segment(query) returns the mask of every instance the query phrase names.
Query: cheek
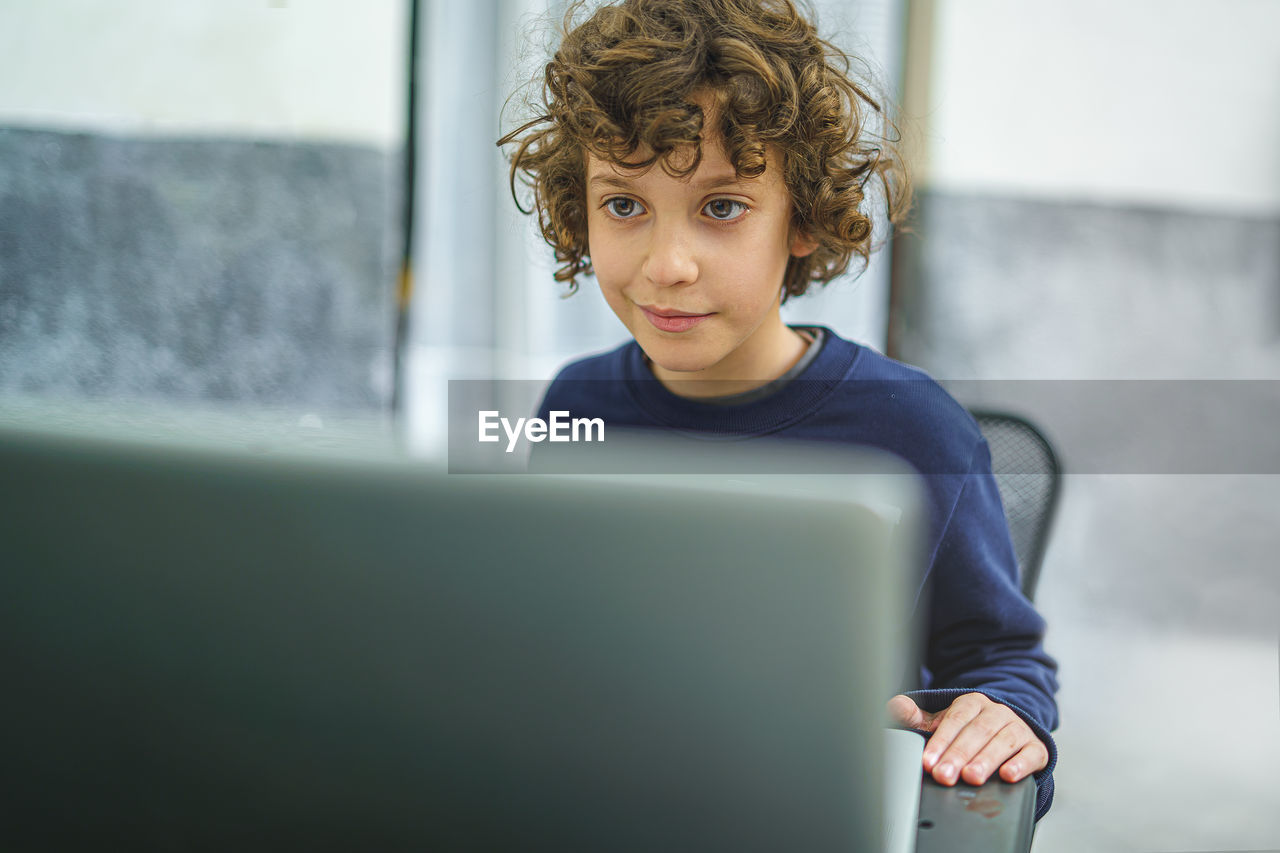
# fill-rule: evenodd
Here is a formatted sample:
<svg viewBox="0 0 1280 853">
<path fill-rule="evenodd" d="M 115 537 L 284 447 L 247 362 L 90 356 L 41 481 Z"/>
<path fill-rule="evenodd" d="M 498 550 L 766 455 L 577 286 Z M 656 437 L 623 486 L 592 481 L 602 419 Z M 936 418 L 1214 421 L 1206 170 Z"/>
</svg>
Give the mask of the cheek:
<svg viewBox="0 0 1280 853">
<path fill-rule="evenodd" d="M 607 295 L 618 288 L 618 277 L 616 269 L 608 252 L 593 251 L 591 259 L 593 274 L 601 290 Z"/>
<path fill-rule="evenodd" d="M 604 289 L 622 286 L 627 276 L 627 257 L 616 240 L 606 236 L 592 237 L 591 234 L 599 234 L 601 229 L 594 229 L 588 235 L 588 248 L 593 270 L 597 280 Z"/>
<path fill-rule="evenodd" d="M 600 245 L 598 241 L 589 241 L 590 258 L 592 266 L 593 276 L 600 291 L 608 304 L 616 310 L 624 279 L 620 276 L 616 263 L 616 258 L 607 245 Z"/>
<path fill-rule="evenodd" d="M 743 307 L 771 301 L 780 289 L 785 271 L 787 255 L 767 250 L 758 242 L 745 251 L 740 251 L 720 259 L 720 268 L 723 272 L 722 279 L 730 289 L 726 296 Z"/>
</svg>

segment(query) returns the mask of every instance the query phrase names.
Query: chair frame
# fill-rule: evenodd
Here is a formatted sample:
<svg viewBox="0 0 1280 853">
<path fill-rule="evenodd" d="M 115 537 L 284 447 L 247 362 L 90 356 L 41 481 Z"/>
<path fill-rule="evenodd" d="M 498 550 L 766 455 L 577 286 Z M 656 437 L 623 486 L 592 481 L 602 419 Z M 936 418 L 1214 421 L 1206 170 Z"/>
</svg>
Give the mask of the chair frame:
<svg viewBox="0 0 1280 853">
<path fill-rule="evenodd" d="M 1053 445 L 1038 426 L 1023 416 L 996 409 L 972 408 L 970 412 L 977 422 L 991 449 L 993 468 L 996 468 L 1001 449 L 993 439 L 993 433 L 988 430 L 994 425 L 1011 426 L 1032 438 L 1046 458 L 1049 469 L 1043 472 L 1049 478 L 1049 494 L 1043 510 L 1044 521 L 1037 526 L 1027 553 L 1017 553 L 1020 569 L 1020 585 L 1025 596 L 1033 601 L 1057 510 L 1061 489 L 1062 468 L 1061 461 Z M 996 473 L 997 484 L 1000 485 L 1000 474 Z M 1004 498 L 1005 489 L 1001 486 L 1002 502 Z M 1006 501 L 1006 519 L 1008 509 Z"/>
</svg>

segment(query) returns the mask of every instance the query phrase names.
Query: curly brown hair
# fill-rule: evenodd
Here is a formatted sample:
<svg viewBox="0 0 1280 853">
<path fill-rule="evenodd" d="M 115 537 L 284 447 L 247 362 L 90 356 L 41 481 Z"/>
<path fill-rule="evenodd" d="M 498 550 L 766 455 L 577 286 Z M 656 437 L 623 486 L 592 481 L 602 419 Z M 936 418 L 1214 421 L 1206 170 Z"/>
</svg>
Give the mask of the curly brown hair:
<svg viewBox="0 0 1280 853">
<path fill-rule="evenodd" d="M 791 0 L 626 0 L 600 8 L 579 24 L 574 24 L 588 0 L 577 0 L 564 17 L 562 44 L 546 67 L 541 96 L 544 114 L 499 139 L 499 146 L 515 143 L 509 178 L 513 197 L 523 213 L 537 211 L 540 230 L 561 264 L 554 276 L 576 290 L 578 274 L 590 274 L 585 181 L 586 152 L 627 168 L 650 168 L 656 163 L 674 178 L 692 174 L 700 164 L 705 115 L 693 99 L 709 92 L 719 124 L 716 133 L 739 177 L 757 177 L 766 169 L 766 146 L 776 146 L 793 205 L 792 227 L 819 245 L 811 255 L 790 258 L 783 282 L 786 297 L 803 294 L 813 281 L 824 283 L 844 272 L 855 254 L 866 264 L 872 250 L 872 219 L 863 209 L 871 179 L 880 180 L 889 222 L 900 223 L 910 206 L 910 182 L 894 144 L 894 125 L 865 87 L 851 79 L 849 57 L 822 37 Z M 518 189 L 521 180 L 533 189 L 533 209 L 521 206 Z M 879 115 L 884 131 L 872 130 L 869 110 Z M 633 159 L 642 148 L 650 156 Z"/>
</svg>

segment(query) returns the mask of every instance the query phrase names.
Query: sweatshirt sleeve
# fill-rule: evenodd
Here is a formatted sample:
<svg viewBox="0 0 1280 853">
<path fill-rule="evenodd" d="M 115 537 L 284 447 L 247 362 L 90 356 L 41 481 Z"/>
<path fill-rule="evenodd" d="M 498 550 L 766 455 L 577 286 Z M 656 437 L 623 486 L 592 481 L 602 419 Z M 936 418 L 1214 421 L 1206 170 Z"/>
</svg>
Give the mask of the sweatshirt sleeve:
<svg viewBox="0 0 1280 853">
<path fill-rule="evenodd" d="M 1048 747 L 1048 766 L 1034 775 L 1037 785 L 1036 820 L 1046 813 L 1052 801 L 1057 749 L 1050 733 L 1058 724 L 1056 663 L 1043 649 L 1045 621 L 1020 591 L 1015 557 L 986 442 L 980 441 L 941 535 L 926 584 L 927 623 L 922 689 L 907 693 L 923 710 L 933 712 L 944 709 L 959 695 L 975 691 L 1011 708 Z"/>
</svg>

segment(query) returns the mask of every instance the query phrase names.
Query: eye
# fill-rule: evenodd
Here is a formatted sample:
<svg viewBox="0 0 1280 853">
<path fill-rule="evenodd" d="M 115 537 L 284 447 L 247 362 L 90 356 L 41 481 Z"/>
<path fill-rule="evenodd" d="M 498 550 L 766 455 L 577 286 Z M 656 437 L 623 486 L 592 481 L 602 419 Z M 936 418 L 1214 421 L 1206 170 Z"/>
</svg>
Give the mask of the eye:
<svg viewBox="0 0 1280 853">
<path fill-rule="evenodd" d="M 741 217 L 747 210 L 747 206 L 743 203 L 735 200 L 722 198 L 714 199 L 706 204 L 703 209 L 711 218 L 720 221 L 732 221 Z"/>
<path fill-rule="evenodd" d="M 643 207 L 634 199 L 622 196 L 607 199 L 603 206 L 609 214 L 619 219 L 627 219 L 634 218 L 644 212 Z"/>
</svg>

